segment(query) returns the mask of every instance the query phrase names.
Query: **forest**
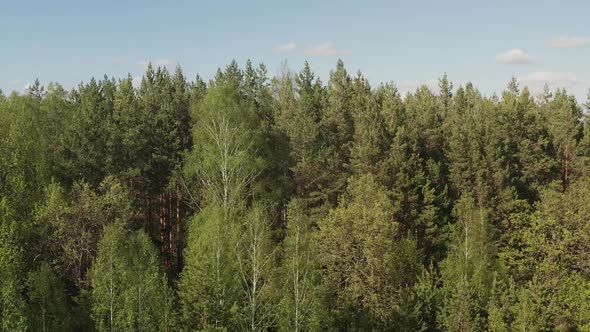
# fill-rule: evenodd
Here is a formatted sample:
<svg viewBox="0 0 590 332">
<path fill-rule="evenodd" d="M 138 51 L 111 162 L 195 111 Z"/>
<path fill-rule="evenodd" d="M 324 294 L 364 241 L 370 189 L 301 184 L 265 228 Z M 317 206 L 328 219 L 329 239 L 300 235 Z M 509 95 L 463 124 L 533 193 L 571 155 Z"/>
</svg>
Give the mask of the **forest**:
<svg viewBox="0 0 590 332">
<path fill-rule="evenodd" d="M 0 94 L 0 331 L 590 331 L 590 117 L 586 116 L 590 101 L 579 101 L 563 87 L 534 95 L 514 78 L 499 95 L 483 95 L 471 82 L 457 87 L 444 73 L 435 92 L 424 85 L 402 96 L 394 83 L 371 85 L 362 72 L 349 73 L 340 59 L 324 82 L 306 64 L 297 73 L 285 67 L 272 78 L 263 64 L 232 62 L 209 79 L 185 77 L 179 65 L 174 71 L 149 64 L 139 85 L 131 77 L 90 79 L 67 91 L 59 83 L 34 84 L 24 93 Z"/>
</svg>

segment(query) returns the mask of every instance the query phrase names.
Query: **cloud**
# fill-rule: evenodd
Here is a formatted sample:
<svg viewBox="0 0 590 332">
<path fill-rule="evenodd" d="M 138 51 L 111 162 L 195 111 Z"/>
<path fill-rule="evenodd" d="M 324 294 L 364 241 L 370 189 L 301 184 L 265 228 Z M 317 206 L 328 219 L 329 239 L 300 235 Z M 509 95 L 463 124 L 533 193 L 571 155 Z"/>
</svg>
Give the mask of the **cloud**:
<svg viewBox="0 0 590 332">
<path fill-rule="evenodd" d="M 533 62 L 530 56 L 520 49 L 512 49 L 502 53 L 501 53 L 496 56 L 496 60 L 500 63 L 505 64 L 532 64 Z"/>
<path fill-rule="evenodd" d="M 437 78 L 424 81 L 404 80 L 397 84 L 398 89 L 401 95 L 404 96 L 408 93 L 414 93 L 420 86 L 424 85 L 428 87 L 433 93 L 438 93 L 439 89 L 438 82 Z"/>
<path fill-rule="evenodd" d="M 149 63 L 151 63 L 153 67 L 163 67 L 173 65 L 175 64 L 175 62 L 171 60 L 167 59 L 157 59 L 155 60 L 144 60 L 137 62 L 137 64 L 143 67 L 147 67 Z"/>
<path fill-rule="evenodd" d="M 573 73 L 565 72 L 559 72 L 537 71 L 530 74 L 519 79 L 523 84 L 536 91 L 542 89 L 546 83 L 550 88 L 569 88 L 576 85 L 580 84 L 584 82 L 576 77 Z"/>
<path fill-rule="evenodd" d="M 289 42 L 289 43 L 281 45 L 278 45 L 273 48 L 273 52 L 281 54 L 285 53 L 289 53 L 297 49 L 297 44 L 293 42 Z"/>
<path fill-rule="evenodd" d="M 23 80 L 19 79 L 14 79 L 16 80 L 12 80 L 7 83 L 10 85 L 19 85 L 23 83 Z"/>
<path fill-rule="evenodd" d="M 141 76 L 133 76 L 132 81 L 132 85 L 134 88 L 138 88 L 142 85 L 141 84 L 143 77 Z"/>
<path fill-rule="evenodd" d="M 350 53 L 347 51 L 339 48 L 332 42 L 327 42 L 316 45 L 312 45 L 308 47 L 305 51 L 305 55 L 310 56 L 340 56 L 347 55 Z"/>
<path fill-rule="evenodd" d="M 557 48 L 573 48 L 585 46 L 590 45 L 590 37 L 568 36 L 557 36 L 549 39 L 547 43 L 550 47 Z"/>
</svg>

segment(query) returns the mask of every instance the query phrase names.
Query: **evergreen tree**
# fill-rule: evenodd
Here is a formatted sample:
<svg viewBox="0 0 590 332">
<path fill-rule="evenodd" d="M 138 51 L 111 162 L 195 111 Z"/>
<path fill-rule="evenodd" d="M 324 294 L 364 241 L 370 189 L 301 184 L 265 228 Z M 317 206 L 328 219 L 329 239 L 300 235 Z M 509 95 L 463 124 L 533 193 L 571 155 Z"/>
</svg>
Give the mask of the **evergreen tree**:
<svg viewBox="0 0 590 332">
<path fill-rule="evenodd" d="M 332 206 L 336 205 L 339 195 L 344 192 L 350 168 L 350 160 L 354 131 L 354 124 L 351 100 L 352 96 L 352 85 L 350 77 L 344 67 L 344 63 L 340 60 L 336 63 L 336 69 L 330 73 L 330 77 L 327 88 L 327 98 L 326 105 L 321 114 L 320 125 L 321 140 L 323 144 L 320 152 L 322 163 L 322 172 L 326 172 L 326 175 L 322 175 L 323 179 L 323 193 L 326 197 L 324 202 Z"/>
<path fill-rule="evenodd" d="M 433 257 L 436 261 L 442 254 L 443 246 L 441 235 L 447 222 L 449 210 L 446 159 L 444 155 L 443 120 L 438 99 L 425 87 L 420 87 L 414 95 L 408 95 L 402 122 L 395 131 L 395 135 L 389 150 L 389 155 L 384 164 L 385 172 L 390 177 L 387 183 L 394 206 L 396 219 L 403 222 L 404 231 L 415 237 L 421 249 L 424 249 L 427 257 Z"/>
<path fill-rule="evenodd" d="M 351 168 L 353 173 L 358 174 L 367 174 L 365 173 L 379 174 L 380 170 L 378 167 L 382 160 L 387 147 L 385 121 L 383 117 L 383 113 L 378 109 L 368 82 L 360 73 L 354 80 L 352 84 L 353 95 L 352 102 L 352 106 L 354 110 L 354 129 L 353 142 L 351 148 Z"/>
<path fill-rule="evenodd" d="M 561 171 L 561 179 L 565 189 L 571 181 L 576 168 L 575 152 L 579 141 L 582 136 L 582 110 L 578 106 L 574 96 L 568 96 L 566 91 L 564 90 L 557 90 L 554 97 L 549 104 L 549 109 L 546 115 L 549 131 L 553 138 L 553 142 L 556 148 Z"/>
<path fill-rule="evenodd" d="M 279 91 L 277 103 L 278 112 L 277 123 L 280 130 L 284 132 L 289 142 L 289 169 L 292 173 L 296 194 L 302 198 L 309 208 L 317 208 L 325 202 L 321 188 L 323 181 L 321 169 L 321 161 L 319 156 L 320 140 L 320 131 L 319 114 L 321 107 L 321 96 L 323 89 L 320 83 L 314 80 L 314 76 L 308 63 L 306 62 L 302 71 L 293 78 L 289 76 L 283 77 L 279 82 Z"/>
<path fill-rule="evenodd" d="M 89 83 L 80 85 L 72 94 L 76 110 L 70 122 L 65 128 L 64 139 L 63 162 L 64 178 L 67 184 L 71 184 L 77 181 L 84 180 L 95 187 L 106 177 L 111 156 L 109 144 L 109 136 L 111 123 L 113 100 L 108 100 L 113 97 L 113 87 L 114 83 L 108 80 L 98 81 L 93 78 Z"/>
<path fill-rule="evenodd" d="M 514 77 L 500 96 L 483 96 L 471 82 L 455 89 L 445 73 L 436 93 L 424 85 L 402 98 L 392 82 L 372 87 L 361 72 L 351 77 L 339 60 L 325 85 L 306 62 L 298 74 L 286 69 L 271 79 L 265 66 L 247 61 L 243 70 L 234 60 L 207 83 L 198 75 L 189 83 L 179 65 L 174 72 L 148 65 L 139 87 L 134 87 L 132 77 L 92 79 L 67 91 L 56 82 L 43 86 L 38 80 L 23 93 L 0 94 L 0 331 L 42 330 L 187 330 L 320 331 L 349 330 L 442 331 L 590 331 L 589 187 L 590 127 L 585 107 L 563 88 L 552 92 L 547 85 L 535 99 Z"/>
</svg>

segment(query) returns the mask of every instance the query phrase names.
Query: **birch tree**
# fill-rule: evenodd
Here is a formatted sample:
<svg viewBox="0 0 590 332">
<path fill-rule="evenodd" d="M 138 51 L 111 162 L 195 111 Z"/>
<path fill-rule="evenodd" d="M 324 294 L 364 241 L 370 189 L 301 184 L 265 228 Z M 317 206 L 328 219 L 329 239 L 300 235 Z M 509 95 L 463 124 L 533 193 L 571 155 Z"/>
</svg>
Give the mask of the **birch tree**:
<svg viewBox="0 0 590 332">
<path fill-rule="evenodd" d="M 397 305 L 396 299 L 404 283 L 404 275 L 397 275 L 396 271 L 410 271 L 414 270 L 411 266 L 420 258 L 413 254 L 407 254 L 400 250 L 397 242 L 399 225 L 393 218 L 393 208 L 385 189 L 375 181 L 372 175 L 366 175 L 350 180 L 346 193 L 341 197 L 338 208 L 331 210 L 328 216 L 320 222 L 318 235 L 319 249 L 324 276 L 336 292 L 336 309 L 341 329 L 389 329 L 393 312 L 392 308 Z M 406 264 L 408 260 L 412 264 Z"/>
<path fill-rule="evenodd" d="M 194 329 L 237 329 L 236 311 L 238 310 L 241 296 L 241 287 L 239 273 L 237 269 L 234 248 L 237 234 L 235 224 L 224 221 L 224 214 L 220 207 L 207 206 L 189 222 L 187 245 L 185 252 L 185 265 L 180 277 L 178 288 L 183 326 Z"/>
<path fill-rule="evenodd" d="M 238 220 L 252 198 L 254 182 L 263 166 L 258 152 L 261 142 L 260 120 L 253 106 L 242 94 L 240 87 L 242 74 L 236 64 L 232 63 L 224 72 L 219 71 L 194 112 L 196 122 L 193 128 L 193 149 L 185 164 L 185 175 L 197 181 L 199 192 L 190 192 L 192 202 L 199 206 L 200 211 L 190 225 L 186 262 L 186 267 L 182 274 L 180 284 L 180 294 L 183 305 L 183 317 L 189 326 L 197 328 L 236 328 L 236 315 L 240 305 L 237 296 L 241 286 L 239 277 L 236 273 L 236 241 L 234 237 L 240 226 Z M 203 286 L 195 286 L 199 282 Z"/>
<path fill-rule="evenodd" d="M 253 108 L 242 100 L 237 86 L 232 83 L 227 83 L 221 80 L 206 91 L 205 97 L 198 107 L 195 115 L 197 119 L 193 132 L 194 150 L 188 157 L 185 169 L 186 174 L 191 177 L 196 177 L 201 189 L 202 205 L 214 204 L 222 209 L 224 219 L 227 223 L 238 209 L 244 205 L 246 196 L 251 191 L 251 186 L 259 171 L 261 162 L 257 155 L 257 148 L 260 144 L 260 132 L 257 127 L 258 119 Z"/>
<path fill-rule="evenodd" d="M 472 197 L 465 195 L 459 201 L 455 209 L 456 225 L 453 235 L 453 241 L 447 257 L 441 264 L 441 276 L 443 284 L 442 293 L 443 304 L 438 318 L 441 329 L 457 331 L 478 331 L 486 329 L 487 308 L 493 281 L 493 273 L 496 263 L 494 257 L 495 249 L 490 239 L 491 228 L 487 220 L 486 209 L 476 206 Z"/>
<path fill-rule="evenodd" d="M 311 218 L 307 214 L 301 199 L 293 199 L 288 206 L 287 225 L 287 235 L 284 241 L 284 253 L 282 275 L 284 292 L 281 303 L 281 327 L 286 331 L 305 331 L 310 329 L 312 316 L 317 306 L 320 305 L 321 299 L 318 295 L 320 281 L 319 265 L 313 238 L 314 232 Z"/>
<path fill-rule="evenodd" d="M 105 234 L 99 245 L 99 254 L 90 274 L 92 289 L 92 312 L 98 331 L 116 331 L 120 330 L 151 331 L 155 330 L 164 331 L 170 330 L 172 323 L 167 306 L 171 303 L 166 300 L 169 290 L 166 282 L 162 283 L 165 278 L 163 271 L 159 264 L 155 248 L 143 231 L 133 232 L 126 231 L 121 224 L 112 224 L 105 229 Z"/>
<path fill-rule="evenodd" d="M 272 245 L 269 218 L 262 206 L 258 205 L 251 209 L 241 226 L 241 235 L 236 244 L 236 255 L 246 303 L 244 313 L 246 318 L 244 329 L 252 331 L 265 331 L 274 325 L 274 313 L 276 308 L 270 297 L 271 277 L 272 279 L 274 250 Z"/>
</svg>

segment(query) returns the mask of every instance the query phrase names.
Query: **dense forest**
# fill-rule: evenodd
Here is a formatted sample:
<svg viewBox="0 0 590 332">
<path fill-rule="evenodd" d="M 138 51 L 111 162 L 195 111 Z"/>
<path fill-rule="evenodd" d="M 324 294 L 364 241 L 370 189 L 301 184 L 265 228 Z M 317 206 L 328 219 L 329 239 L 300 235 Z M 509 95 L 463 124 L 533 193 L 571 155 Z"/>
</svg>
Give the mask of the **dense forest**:
<svg viewBox="0 0 590 332">
<path fill-rule="evenodd" d="M 133 86 L 133 77 L 92 79 L 68 91 L 55 82 L 43 87 L 38 81 L 24 93 L 0 94 L 0 331 L 590 331 L 590 119 L 585 117 L 586 107 L 564 89 L 546 89 L 537 97 L 513 78 L 501 95 L 484 96 L 474 85 L 454 86 L 444 74 L 436 92 L 424 86 L 402 96 L 392 82 L 372 87 L 364 75 L 348 73 L 341 60 L 323 83 L 306 62 L 300 73 L 284 68 L 278 76 L 269 78 L 266 67 L 248 62 L 243 67 L 233 62 L 206 83 L 200 76 L 188 80 L 178 66 L 174 73 L 149 65 L 139 86 Z"/>
</svg>

